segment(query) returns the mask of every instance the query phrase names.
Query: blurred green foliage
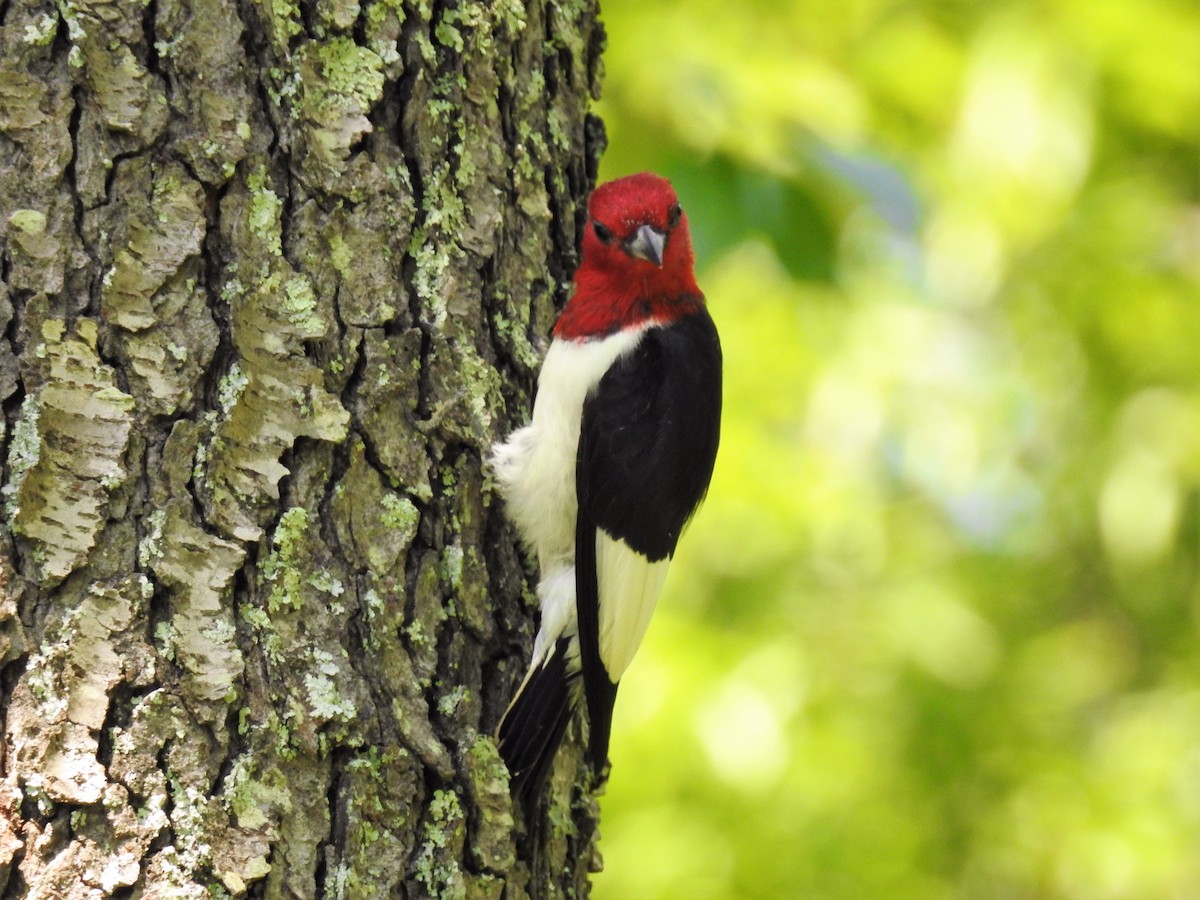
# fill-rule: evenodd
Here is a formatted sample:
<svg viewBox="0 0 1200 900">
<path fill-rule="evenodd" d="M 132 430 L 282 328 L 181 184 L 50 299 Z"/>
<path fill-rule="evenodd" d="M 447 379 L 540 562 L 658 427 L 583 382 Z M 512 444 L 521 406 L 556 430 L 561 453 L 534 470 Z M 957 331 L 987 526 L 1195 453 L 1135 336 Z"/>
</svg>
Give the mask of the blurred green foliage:
<svg viewBox="0 0 1200 900">
<path fill-rule="evenodd" d="M 1046 2 L 605 0 L 607 82 L 601 108 L 611 139 L 602 177 L 653 168 L 674 179 L 695 231 L 702 283 L 723 336 L 727 371 L 725 435 L 710 498 L 684 540 L 645 648 L 622 683 L 603 824 L 606 871 L 596 878 L 596 898 L 1200 898 L 1200 7 L 1190 0 L 1050 0 Z"/>
</svg>

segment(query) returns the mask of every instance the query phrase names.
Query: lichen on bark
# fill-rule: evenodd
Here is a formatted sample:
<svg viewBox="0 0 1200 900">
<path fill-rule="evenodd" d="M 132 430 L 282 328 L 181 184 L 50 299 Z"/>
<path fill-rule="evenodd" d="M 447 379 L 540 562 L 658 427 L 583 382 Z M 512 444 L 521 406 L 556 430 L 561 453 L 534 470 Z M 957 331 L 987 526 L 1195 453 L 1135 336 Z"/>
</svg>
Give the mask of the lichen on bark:
<svg viewBox="0 0 1200 900">
<path fill-rule="evenodd" d="M 488 445 L 527 414 L 540 347 L 567 284 L 602 132 L 586 111 L 599 77 L 600 32 L 593 3 L 430 4 L 424 0 L 258 0 L 10 0 L 0 5 L 0 497 L 0 697 L 6 746 L 0 786 L 0 895 L 61 896 L 471 897 L 582 895 L 594 864 L 595 807 L 577 745 L 567 747 L 553 776 L 545 823 L 520 823 L 490 732 L 521 675 L 533 629 L 528 566 L 489 489 L 482 461 Z"/>
<path fill-rule="evenodd" d="M 25 407 L 26 441 L 10 444 L 9 467 L 19 479 L 8 509 L 12 531 L 27 541 L 37 578 L 45 586 L 54 586 L 80 565 L 93 545 L 97 531 L 104 525 L 107 496 L 127 475 L 123 460 L 133 422 L 133 399 L 116 387 L 114 370 L 101 362 L 96 352 L 97 326 L 93 319 L 78 319 L 74 336 L 65 336 L 65 321 L 46 318 L 29 367 L 28 385 L 40 384 Z"/>
</svg>

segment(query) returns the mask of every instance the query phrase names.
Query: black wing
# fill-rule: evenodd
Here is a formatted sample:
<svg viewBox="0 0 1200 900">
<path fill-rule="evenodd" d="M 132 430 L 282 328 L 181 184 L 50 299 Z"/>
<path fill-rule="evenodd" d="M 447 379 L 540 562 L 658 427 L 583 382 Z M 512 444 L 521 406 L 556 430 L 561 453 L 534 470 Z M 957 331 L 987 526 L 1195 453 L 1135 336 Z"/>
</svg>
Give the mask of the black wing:
<svg viewBox="0 0 1200 900">
<path fill-rule="evenodd" d="M 653 563 L 672 556 L 683 528 L 703 498 L 710 481 L 718 445 L 721 403 L 721 352 L 716 328 L 702 305 L 697 311 L 665 326 L 650 328 L 634 350 L 611 366 L 584 404 L 576 472 L 579 507 L 576 531 L 577 612 L 583 676 L 590 723 L 589 758 L 598 771 L 605 763 L 617 686 L 600 657 L 599 611 L 596 558 L 596 533 L 599 528 Z"/>
</svg>

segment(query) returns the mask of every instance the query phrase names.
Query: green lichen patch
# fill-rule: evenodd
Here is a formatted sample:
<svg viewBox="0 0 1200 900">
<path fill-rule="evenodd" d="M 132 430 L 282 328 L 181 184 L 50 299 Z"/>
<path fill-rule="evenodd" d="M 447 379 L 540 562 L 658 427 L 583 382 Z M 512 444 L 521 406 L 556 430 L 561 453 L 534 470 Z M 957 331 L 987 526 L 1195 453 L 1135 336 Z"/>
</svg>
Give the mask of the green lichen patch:
<svg viewBox="0 0 1200 900">
<path fill-rule="evenodd" d="M 265 580 L 271 584 L 267 607 L 272 614 L 284 608 L 298 609 L 302 607 L 301 589 L 307 574 L 300 566 L 306 559 L 301 545 L 309 524 L 309 515 L 304 507 L 292 507 L 284 512 L 272 537 L 272 548 L 260 566 L 260 570 Z"/>
<path fill-rule="evenodd" d="M 227 372 L 218 380 L 217 389 L 217 400 L 220 413 L 226 418 L 240 399 L 248 383 L 248 379 L 240 367 L 239 363 L 235 361 Z"/>
<path fill-rule="evenodd" d="M 281 254 L 282 204 L 262 166 L 252 168 L 244 184 L 226 197 L 222 214 L 227 239 L 236 246 L 235 264 L 222 290 L 231 307 L 233 342 L 239 356 L 239 377 L 246 381 L 217 425 L 208 453 L 204 496 L 212 519 L 230 536 L 245 541 L 258 540 L 278 498 L 278 482 L 288 471 L 279 460 L 300 436 L 336 442 L 345 437 L 349 414 L 326 388 L 324 375 L 307 357 L 304 342 L 326 337 L 335 327 L 331 296 L 317 293 L 308 277 L 295 271 Z"/>
<path fill-rule="evenodd" d="M 244 26 L 237 7 L 222 0 L 157 0 L 155 26 L 159 64 L 169 83 L 172 108 L 175 114 L 173 150 L 185 158 L 191 170 L 208 185 L 221 185 L 231 178 L 238 163 L 256 147 L 264 147 L 267 138 L 256 117 L 248 76 L 253 77 L 253 68 L 246 65 L 246 55 L 239 39 Z"/>
<path fill-rule="evenodd" d="M 312 279 L 316 290 L 336 294 L 340 319 L 348 325 L 372 329 L 390 323 L 407 314 L 408 304 L 404 288 L 403 260 L 410 230 L 413 204 L 406 177 L 394 181 L 375 166 L 361 167 L 359 183 L 365 186 L 353 204 L 340 204 L 331 212 L 314 202 L 307 202 L 296 211 L 295 252 L 304 262 L 304 270 Z"/>
<path fill-rule="evenodd" d="M 468 794 L 476 814 L 472 819 L 468 851 L 477 869 L 505 874 L 511 868 L 515 860 L 514 825 L 508 771 L 500 756 L 494 741 L 490 737 L 478 736 L 465 755 L 465 765 Z"/>
<path fill-rule="evenodd" d="M 366 6 L 366 25 L 365 34 L 367 46 L 379 55 L 384 65 L 384 74 L 390 78 L 396 78 L 401 74 L 403 66 L 397 47 L 403 24 L 407 16 L 402 0 L 375 0 Z"/>
<path fill-rule="evenodd" d="M 96 325 L 88 320 L 77 321 L 77 337 L 65 337 L 63 320 L 46 320 L 40 354 L 47 381 L 36 397 L 36 421 L 29 405 L 20 461 L 25 463 L 23 479 L 8 499 L 13 531 L 32 545 L 39 580 L 46 584 L 57 583 L 83 562 L 105 520 L 105 506 L 111 490 L 122 483 L 126 475 L 124 456 L 132 423 L 133 398 L 116 388 L 113 370 L 101 362 L 95 349 Z M 36 429 L 41 445 L 35 450 L 31 429 Z"/>
<path fill-rule="evenodd" d="M 261 0 L 262 5 L 266 11 L 272 42 L 279 56 L 286 57 L 289 51 L 289 42 L 303 32 L 299 6 L 295 0 Z"/>
<path fill-rule="evenodd" d="M 34 236 L 44 235 L 46 228 L 46 215 L 41 211 L 29 209 L 19 209 L 9 215 L 9 226 L 23 235 Z"/>
<path fill-rule="evenodd" d="M 441 569 L 442 577 L 451 593 L 456 594 L 460 592 L 462 587 L 462 577 L 464 552 L 461 546 L 451 545 L 444 548 L 442 552 Z"/>
<path fill-rule="evenodd" d="M 392 493 L 388 493 L 383 496 L 382 501 L 383 510 L 381 516 L 382 524 L 386 527 L 407 536 L 409 541 L 415 535 L 420 513 L 414 503 L 406 497 Z"/>
<path fill-rule="evenodd" d="M 208 796 L 216 773 L 204 742 L 191 729 L 192 724 L 175 697 L 159 688 L 133 703 L 128 723 L 111 728 L 111 761 L 107 770 L 113 781 L 106 788 L 98 805 L 75 815 L 74 844 L 53 857 L 53 864 L 61 866 L 68 879 L 58 887 L 53 896 L 75 897 L 81 888 L 90 895 L 110 895 L 137 882 L 148 897 L 197 898 L 211 896 L 201 880 L 229 828 L 227 813 Z M 31 856 L 22 872 L 30 876 L 39 858 Z M 88 882 L 81 882 L 79 873 L 87 873 Z"/>
<path fill-rule="evenodd" d="M 413 874 L 416 881 L 424 887 L 430 896 L 453 898 L 466 898 L 467 888 L 461 863 L 466 837 L 466 823 L 459 797 L 454 791 L 436 790 L 433 795 L 423 827 L 424 836 L 413 863 Z"/>
<path fill-rule="evenodd" d="M 260 563 L 262 604 L 242 603 L 241 618 L 252 628 L 254 639 L 266 662 L 281 726 L 287 737 L 282 743 L 308 755 L 325 756 L 333 746 L 355 746 L 363 741 L 364 722 L 372 715 L 369 696 L 343 644 L 352 601 L 344 580 L 345 576 L 325 547 L 314 515 L 299 505 L 283 512 Z"/>
<path fill-rule="evenodd" d="M 19 209 L 10 214 L 8 221 L 9 252 L 11 268 L 7 278 L 9 286 L 14 289 L 57 294 L 64 286 L 63 273 L 65 244 L 56 235 L 56 229 L 47 229 L 48 219 L 45 211 L 32 209 Z"/>
<path fill-rule="evenodd" d="M 436 396 L 445 398 L 431 413 L 427 427 L 441 432 L 448 437 L 480 446 L 486 445 L 494 429 L 493 422 L 503 406 L 500 375 L 494 366 L 483 360 L 473 344 L 461 340 L 438 337 L 434 343 L 434 350 L 429 362 L 429 374 L 436 389 Z"/>
<path fill-rule="evenodd" d="M 47 46 L 52 42 L 58 26 L 58 17 L 47 13 L 41 16 L 31 24 L 25 26 L 21 36 L 23 41 L 34 46 Z"/>
<path fill-rule="evenodd" d="M 353 720 L 357 712 L 353 700 L 341 694 L 333 677 L 338 674 L 338 669 L 330 660 L 318 663 L 322 671 L 305 674 L 304 679 L 309 709 L 315 719 L 322 721 L 339 721 L 345 723 Z M 332 673 L 325 670 L 332 669 Z"/>
<path fill-rule="evenodd" d="M 382 897 L 396 895 L 404 879 L 408 850 L 415 835 L 417 823 L 412 813 L 418 799 L 417 792 L 421 779 L 420 765 L 406 750 L 371 746 L 346 764 L 343 779 L 343 794 L 345 798 L 347 830 L 342 857 L 327 884 L 327 896 L 335 898 Z"/>
<path fill-rule="evenodd" d="M 329 243 L 330 261 L 339 274 L 344 276 L 352 272 L 352 267 L 355 257 L 347 243 L 344 234 L 344 228 L 329 235 Z M 357 322 L 353 324 L 362 324 Z"/>
<path fill-rule="evenodd" d="M 154 325 L 157 320 L 152 299 L 185 262 L 200 253 L 206 229 L 202 205 L 204 200 L 201 186 L 190 178 L 180 165 L 164 165 L 153 170 L 147 165 L 129 167 L 129 180 L 153 181 L 152 197 L 142 210 L 136 210 L 128 220 L 126 242 L 117 250 L 113 263 L 104 276 L 101 294 L 101 307 L 106 321 L 130 331 L 141 331 Z"/>
<path fill-rule="evenodd" d="M 147 518 L 147 532 L 138 545 L 138 563 L 147 569 L 164 557 L 161 544 L 163 527 L 166 520 L 166 511 L 162 509 L 152 511 Z"/>
<path fill-rule="evenodd" d="M 222 785 L 219 800 L 237 827 L 224 830 L 213 843 L 212 856 L 213 868 L 226 889 L 235 894 L 244 893 L 249 885 L 267 876 L 273 869 L 269 860 L 274 842 L 279 838 L 279 821 L 293 809 L 292 794 L 286 774 L 277 766 L 264 762 L 265 756 L 260 753 L 249 752 L 236 757 Z"/>
<path fill-rule="evenodd" d="M 437 708 L 441 715 L 448 718 L 453 717 L 462 703 L 470 698 L 470 689 L 460 684 L 442 692 L 438 700 Z"/>
<path fill-rule="evenodd" d="M 378 472 L 367 463 L 364 445 L 358 441 L 351 449 L 350 465 L 335 494 L 334 507 L 337 520 L 347 525 L 343 530 L 343 542 L 357 560 L 377 576 L 401 575 L 408 550 L 416 535 L 421 513 L 409 496 L 388 490 Z"/>
<path fill-rule="evenodd" d="M 532 372 L 538 370 L 543 354 L 529 337 L 528 309 L 510 301 L 504 293 L 497 293 L 494 304 L 496 308 L 491 315 L 491 323 L 499 344 L 515 361 L 527 371 Z M 517 315 L 510 315 L 513 310 Z"/>
<path fill-rule="evenodd" d="M 199 278 L 203 268 L 202 249 L 206 232 L 203 188 L 179 165 L 139 159 L 124 162 L 115 176 L 114 191 L 129 199 L 121 216 L 110 210 L 102 214 L 113 231 L 112 244 L 116 248 L 101 284 L 101 309 L 106 322 L 116 327 L 113 334 L 118 356 L 126 365 L 130 388 L 142 412 L 168 415 L 191 403 L 198 382 L 215 350 L 219 338 Z"/>
<path fill-rule="evenodd" d="M 281 665 L 284 661 L 281 638 L 278 632 L 274 627 L 270 614 L 261 607 L 248 604 L 244 604 L 240 607 L 239 615 L 253 630 L 255 642 L 269 662 L 274 665 Z"/>
<path fill-rule="evenodd" d="M 284 299 L 283 308 L 295 326 L 305 332 L 318 332 L 324 326 L 320 318 L 317 300 L 310 281 L 302 274 L 284 281 Z"/>
<path fill-rule="evenodd" d="M 134 48 L 144 37 L 140 22 L 142 3 L 137 0 L 114 0 L 110 3 L 99 4 L 78 0 L 59 0 L 59 10 L 68 27 L 68 34 L 72 44 L 68 59 L 69 65 L 79 69 L 94 97 L 95 105 L 105 126 L 115 131 L 130 134 L 145 145 L 158 136 L 166 125 L 169 110 L 162 81 L 149 71 Z"/>
<path fill-rule="evenodd" d="M 292 808 L 285 776 L 275 767 L 260 775 L 254 769 L 256 762 L 243 756 L 236 760 L 225 782 L 222 800 L 234 817 L 237 827 L 225 830 L 214 843 L 212 851 L 213 868 L 225 888 L 235 895 L 245 893 L 249 885 L 267 876 L 272 868 L 269 859 L 272 843 L 278 834 L 277 824 L 279 816 Z"/>
<path fill-rule="evenodd" d="M 329 182 L 342 176 L 352 143 L 373 129 L 367 115 L 382 96 L 384 81 L 384 61 L 377 53 L 345 36 L 337 36 L 325 41 L 306 42 L 294 56 L 296 79 L 298 84 L 297 111 L 305 125 L 302 135 L 302 164 L 318 183 Z"/>
<path fill-rule="evenodd" d="M 260 760 L 255 754 L 245 754 L 235 759 L 225 780 L 221 794 L 221 798 L 241 828 L 260 829 L 289 807 L 286 778 L 277 768 L 270 768 L 259 774 Z"/>
<path fill-rule="evenodd" d="M 282 202 L 270 184 L 266 167 L 261 165 L 253 169 L 247 177 L 246 184 L 249 194 L 249 203 L 246 213 L 245 224 L 254 238 L 264 246 L 269 254 L 276 256 L 282 255 L 281 219 Z"/>
</svg>

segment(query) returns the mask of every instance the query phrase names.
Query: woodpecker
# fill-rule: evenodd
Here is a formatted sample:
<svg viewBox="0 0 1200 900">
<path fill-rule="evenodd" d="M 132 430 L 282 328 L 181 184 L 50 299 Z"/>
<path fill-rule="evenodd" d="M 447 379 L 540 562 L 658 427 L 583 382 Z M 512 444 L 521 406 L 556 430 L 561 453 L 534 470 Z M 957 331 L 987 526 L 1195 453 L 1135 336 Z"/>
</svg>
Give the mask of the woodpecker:
<svg viewBox="0 0 1200 900">
<path fill-rule="evenodd" d="M 496 731 L 500 749 L 512 776 L 515 794 L 535 799 L 581 696 L 588 716 L 587 760 L 598 774 L 605 769 L 617 686 L 642 641 L 682 530 L 707 493 L 718 447 L 721 409 L 722 357 L 717 332 L 695 280 L 688 221 L 668 180 L 648 172 L 605 183 L 592 192 L 572 294 L 556 323 L 539 378 L 531 422 L 494 447 L 490 460 L 507 513 L 538 560 L 541 619 L 529 670 Z"/>
</svg>

